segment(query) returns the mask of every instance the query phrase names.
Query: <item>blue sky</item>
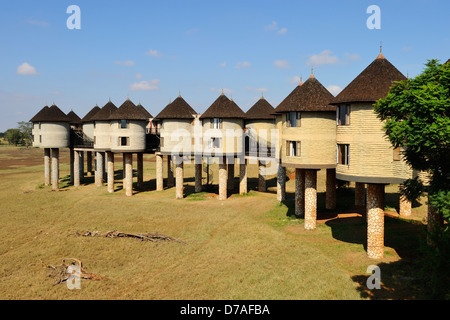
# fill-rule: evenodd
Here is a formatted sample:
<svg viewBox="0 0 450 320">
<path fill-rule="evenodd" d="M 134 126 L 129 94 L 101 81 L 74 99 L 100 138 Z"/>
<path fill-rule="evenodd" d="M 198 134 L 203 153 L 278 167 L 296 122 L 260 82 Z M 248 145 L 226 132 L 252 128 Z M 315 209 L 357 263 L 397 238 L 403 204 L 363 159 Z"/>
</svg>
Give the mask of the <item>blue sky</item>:
<svg viewBox="0 0 450 320">
<path fill-rule="evenodd" d="M 66 113 L 73 109 L 81 118 L 97 104 L 101 107 L 110 99 L 119 107 L 128 97 L 136 103 L 140 102 L 155 117 L 180 91 L 182 96 L 197 112 L 202 113 L 211 105 L 223 89 L 246 112 L 262 94 L 275 107 L 294 89 L 301 75 L 305 81 L 309 76 L 313 65 L 316 78 L 335 95 L 355 78 L 378 54 L 381 41 L 384 55 L 403 73 L 414 76 L 420 73 L 426 60 L 434 58 L 446 61 L 450 56 L 449 0 L 408 1 L 404 0 L 374 1 L 361 0 L 319 1 L 286 0 L 268 1 L 263 0 L 217 1 L 212 0 L 156 1 L 131 0 L 127 1 L 82 0 L 26 1 L 0 1 L 0 106 L 2 113 L 0 120 L 0 132 L 16 126 L 18 121 L 27 121 L 45 105 L 56 104 Z M 70 15 L 66 12 L 68 5 L 78 5 L 81 10 L 81 30 L 69 30 L 65 24 Z M 366 22 L 370 15 L 366 11 L 371 4 L 381 8 L 381 29 L 368 30 Z"/>
</svg>

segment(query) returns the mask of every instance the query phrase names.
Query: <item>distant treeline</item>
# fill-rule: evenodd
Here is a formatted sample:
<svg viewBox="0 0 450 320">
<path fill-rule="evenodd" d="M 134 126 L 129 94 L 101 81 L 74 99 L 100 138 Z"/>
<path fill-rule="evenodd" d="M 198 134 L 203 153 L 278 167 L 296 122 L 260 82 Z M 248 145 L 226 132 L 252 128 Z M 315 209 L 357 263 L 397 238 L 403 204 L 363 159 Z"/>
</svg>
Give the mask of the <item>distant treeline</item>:
<svg viewBox="0 0 450 320">
<path fill-rule="evenodd" d="M 20 146 L 18 145 L 29 147 L 32 143 L 32 123 L 23 121 L 18 123 L 18 127 L 9 129 L 4 132 L 0 132 L 0 139 L 1 139 L 11 145 Z"/>
</svg>

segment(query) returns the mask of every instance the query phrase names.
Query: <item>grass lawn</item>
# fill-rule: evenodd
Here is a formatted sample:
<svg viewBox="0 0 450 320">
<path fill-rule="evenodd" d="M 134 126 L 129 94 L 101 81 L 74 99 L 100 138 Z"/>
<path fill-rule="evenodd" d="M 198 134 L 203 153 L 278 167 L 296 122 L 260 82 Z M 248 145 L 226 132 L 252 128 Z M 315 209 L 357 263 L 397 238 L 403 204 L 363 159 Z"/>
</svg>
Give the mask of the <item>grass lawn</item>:
<svg viewBox="0 0 450 320">
<path fill-rule="evenodd" d="M 324 209 L 325 172 L 320 171 L 318 177 L 318 228 L 313 231 L 304 231 L 304 220 L 293 217 L 294 180 L 287 181 L 287 201 L 280 205 L 276 200 L 275 176 L 269 177 L 267 194 L 257 192 L 257 165 L 249 166 L 249 193 L 244 196 L 233 194 L 225 202 L 217 199 L 218 168 L 212 164 L 212 185 L 202 193 L 194 194 L 194 165 L 185 165 L 185 199 L 175 200 L 175 188 L 156 192 L 154 155 L 144 155 L 144 190 L 135 190 L 133 197 L 125 197 L 121 179 L 116 181 L 116 193 L 108 194 L 106 187 L 96 188 L 91 177 L 85 178 L 78 189 L 69 185 L 68 149 L 61 150 L 60 191 L 56 192 L 43 185 L 43 150 L 0 146 L 0 262 L 0 299 L 307 299 L 405 299 L 426 298 L 418 283 L 413 263 L 420 253 L 418 249 L 423 242 L 426 207 L 424 198 L 414 206 L 412 219 L 400 219 L 395 211 L 398 206 L 397 186 L 386 186 L 386 204 L 390 212 L 385 219 L 385 259 L 372 261 L 365 256 L 366 230 L 365 217 L 354 210 L 353 188 L 338 190 L 338 209 L 332 212 Z M 64 258 L 78 258 L 88 271 L 105 277 L 99 281 L 81 280 L 81 290 L 69 290 L 65 284 L 54 285 L 55 279 L 49 276 L 49 265 L 58 266 Z M 157 244 L 129 238 L 77 237 L 76 232 L 91 231 L 107 232 L 112 230 L 133 233 L 160 233 L 182 240 L 186 243 L 170 242 Z M 382 290 L 370 290 L 366 288 L 367 267 L 374 264 L 381 267 Z M 117 179 L 121 176 L 122 156 L 116 155 Z"/>
</svg>

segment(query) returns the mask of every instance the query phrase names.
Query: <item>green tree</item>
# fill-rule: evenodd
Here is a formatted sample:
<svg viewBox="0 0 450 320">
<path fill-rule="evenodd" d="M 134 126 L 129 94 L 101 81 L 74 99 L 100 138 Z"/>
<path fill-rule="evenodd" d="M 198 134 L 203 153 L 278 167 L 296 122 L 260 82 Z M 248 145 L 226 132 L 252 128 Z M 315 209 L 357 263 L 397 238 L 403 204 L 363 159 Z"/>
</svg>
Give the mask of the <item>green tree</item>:
<svg viewBox="0 0 450 320">
<path fill-rule="evenodd" d="M 30 122 L 20 121 L 22 122 L 18 122 L 18 129 L 19 129 L 21 133 L 23 138 L 23 142 L 24 142 L 27 148 L 28 148 L 28 146 L 32 144 L 32 130 L 33 124 Z"/>
<path fill-rule="evenodd" d="M 387 136 L 394 147 L 402 147 L 405 160 L 416 170 L 429 172 L 430 176 L 430 184 L 428 188 L 428 205 L 433 210 L 429 210 L 428 225 L 429 237 L 434 245 L 430 252 L 429 261 L 433 261 L 431 281 L 436 295 L 441 297 L 448 293 L 450 261 L 450 239 L 448 225 L 450 221 L 450 63 L 442 64 L 437 60 L 428 60 L 422 73 L 414 78 L 395 83 L 386 98 L 378 100 L 375 105 L 375 111 L 380 119 L 385 121 L 385 128 Z M 405 195 L 411 197 L 419 195 L 424 188 L 419 179 L 411 179 L 405 183 L 402 189 Z M 443 218 L 448 224 L 441 223 Z"/>
<path fill-rule="evenodd" d="M 5 139 L 9 142 L 7 143 L 12 144 L 16 146 L 23 143 L 23 136 L 19 129 L 8 129 L 5 133 Z"/>
</svg>

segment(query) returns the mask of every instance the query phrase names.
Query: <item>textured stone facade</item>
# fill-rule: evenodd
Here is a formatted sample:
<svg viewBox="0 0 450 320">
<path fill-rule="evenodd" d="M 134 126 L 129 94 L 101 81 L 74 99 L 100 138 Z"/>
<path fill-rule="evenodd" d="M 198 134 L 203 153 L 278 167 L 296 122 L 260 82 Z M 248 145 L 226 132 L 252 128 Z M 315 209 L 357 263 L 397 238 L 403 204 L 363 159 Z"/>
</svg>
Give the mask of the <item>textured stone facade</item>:
<svg viewBox="0 0 450 320">
<path fill-rule="evenodd" d="M 305 203 L 304 207 L 305 215 L 305 230 L 313 230 L 316 228 L 317 212 L 317 170 L 305 170 L 305 192 L 304 199 Z"/>
<path fill-rule="evenodd" d="M 248 192 L 247 183 L 247 160 L 243 159 L 245 160 L 240 160 L 239 169 L 240 167 L 239 182 L 239 191 L 240 195 L 246 194 Z"/>
<path fill-rule="evenodd" d="M 159 154 L 157 154 L 156 157 L 156 187 L 157 191 L 163 191 L 163 156 Z"/>
<path fill-rule="evenodd" d="M 114 191 L 114 153 L 111 152 L 107 152 L 107 160 L 108 158 L 107 167 L 107 181 L 108 191 L 109 193 L 113 193 Z"/>
<path fill-rule="evenodd" d="M 284 167 L 279 163 L 278 165 L 277 176 L 277 200 L 281 202 L 286 200 L 286 168 Z"/>
<path fill-rule="evenodd" d="M 295 215 L 302 218 L 304 217 L 305 209 L 305 198 L 304 200 L 305 192 L 305 170 L 303 169 L 296 169 L 295 172 Z"/>
<path fill-rule="evenodd" d="M 401 195 L 400 194 L 399 207 L 399 212 L 400 216 L 406 217 L 410 217 L 411 215 L 412 205 L 411 201 L 406 198 L 405 196 Z"/>
<path fill-rule="evenodd" d="M 369 258 L 376 259 L 382 259 L 384 255 L 384 198 L 385 186 L 381 184 L 368 184 L 367 187 L 367 254 Z"/>
</svg>

